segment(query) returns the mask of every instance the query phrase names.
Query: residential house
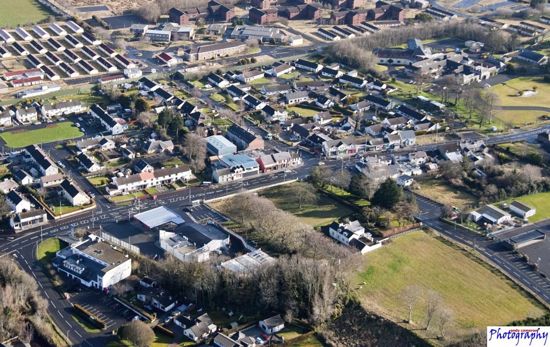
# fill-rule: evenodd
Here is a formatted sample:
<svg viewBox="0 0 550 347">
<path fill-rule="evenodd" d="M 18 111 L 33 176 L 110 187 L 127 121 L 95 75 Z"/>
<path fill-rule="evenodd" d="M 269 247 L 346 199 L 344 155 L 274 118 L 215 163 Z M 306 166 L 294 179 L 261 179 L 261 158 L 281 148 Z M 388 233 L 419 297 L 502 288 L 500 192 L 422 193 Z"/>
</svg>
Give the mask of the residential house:
<svg viewBox="0 0 550 347">
<path fill-rule="evenodd" d="M 295 67 L 287 63 L 274 63 L 270 69 L 266 70 L 266 74 L 273 77 L 279 77 L 285 74 L 292 73 L 295 69 Z"/>
<path fill-rule="evenodd" d="M 323 65 L 305 60 L 301 59 L 297 59 L 299 60 L 295 61 L 294 66 L 298 69 L 307 71 L 315 73 L 317 73 L 323 69 Z"/>
<path fill-rule="evenodd" d="M 416 144 L 416 138 L 415 131 L 413 130 L 403 130 L 399 131 L 400 142 L 400 146 L 403 147 L 412 146 Z"/>
<path fill-rule="evenodd" d="M 346 158 L 354 156 L 363 152 L 366 150 L 366 141 L 362 139 L 353 137 L 349 137 L 344 139 L 339 139 L 324 141 L 322 144 L 322 150 L 324 155 L 328 158 Z"/>
<path fill-rule="evenodd" d="M 157 169 L 152 172 L 145 172 L 119 177 L 112 177 L 112 183 L 107 187 L 107 191 L 111 196 L 116 195 L 128 194 L 132 192 L 139 191 L 147 188 L 160 186 L 160 185 L 173 183 L 180 180 L 187 181 L 194 177 L 190 169 L 185 166 L 177 166 L 172 168 Z"/>
<path fill-rule="evenodd" d="M 299 156 L 294 153 L 286 152 L 278 152 L 273 154 L 265 154 L 260 156 L 255 160 L 258 162 L 260 170 L 262 173 L 295 167 L 302 164 L 302 160 Z"/>
<path fill-rule="evenodd" d="M 19 232 L 42 225 L 48 223 L 47 214 L 44 210 L 38 209 L 27 211 L 15 214 L 11 216 L 10 221 L 10 225 L 15 232 Z"/>
<path fill-rule="evenodd" d="M 165 141 L 161 140 L 149 139 L 149 141 L 145 143 L 144 144 L 144 151 L 149 154 L 156 153 L 172 153 L 174 150 L 174 145 L 172 141 L 173 140 L 167 140 Z"/>
<path fill-rule="evenodd" d="M 285 323 L 281 316 L 282 315 L 277 315 L 270 317 L 263 320 L 259 321 L 259 326 L 266 334 L 271 335 L 275 334 L 279 332 L 284 329 L 285 325 Z"/>
<path fill-rule="evenodd" d="M 292 105 L 301 103 L 306 102 L 310 100 L 309 93 L 310 92 L 304 91 L 294 91 L 296 92 L 292 92 L 285 94 L 284 98 L 287 105 Z"/>
<path fill-rule="evenodd" d="M 265 75 L 263 71 L 255 69 L 256 70 L 244 70 L 236 76 L 236 79 L 244 83 L 249 83 L 255 80 L 259 79 L 264 78 Z"/>
<path fill-rule="evenodd" d="M 253 7 L 249 9 L 248 17 L 250 22 L 260 25 L 263 25 L 275 22 L 278 18 L 278 11 L 276 8 L 260 9 Z"/>
<path fill-rule="evenodd" d="M 361 78 L 353 76 L 347 74 L 339 77 L 338 82 L 344 84 L 351 86 L 355 88 L 362 89 L 366 87 L 367 83 L 367 81 Z"/>
<path fill-rule="evenodd" d="M 196 318 L 195 324 L 190 327 L 186 328 L 183 333 L 185 336 L 195 342 L 199 342 L 205 340 L 209 336 L 217 331 L 217 327 L 212 321 L 208 314 L 204 314 L 201 316 Z"/>
<path fill-rule="evenodd" d="M 401 175 L 397 178 L 396 182 L 398 186 L 403 187 L 407 187 L 411 186 L 414 181 L 413 177 L 412 177 L 408 175 Z"/>
<path fill-rule="evenodd" d="M 534 51 L 523 49 L 522 49 L 516 57 L 519 60 L 532 64 L 540 65 L 544 65 L 548 63 L 548 56 L 545 55 Z"/>
<path fill-rule="evenodd" d="M 114 118 L 109 115 L 105 110 L 95 103 L 90 109 L 90 114 L 94 117 L 99 120 L 103 127 L 113 135 L 118 135 L 123 133 L 128 127 L 127 123 L 123 119 L 119 118 Z"/>
<path fill-rule="evenodd" d="M 86 108 L 81 102 L 77 101 L 64 101 L 53 104 L 52 103 L 46 104 L 46 103 L 41 106 L 41 112 L 43 116 L 50 117 L 60 117 L 68 115 L 73 114 L 84 112 Z"/>
<path fill-rule="evenodd" d="M 87 154 L 83 152 L 77 155 L 77 159 L 80 163 L 81 167 L 83 168 L 89 173 L 100 171 L 102 168 L 97 161 L 93 158 L 87 155 Z"/>
<path fill-rule="evenodd" d="M 276 109 L 269 105 L 268 105 L 262 109 L 262 114 L 263 114 L 266 121 L 267 122 L 271 123 L 272 122 L 285 122 L 288 116 L 288 112 L 285 110 Z"/>
<path fill-rule="evenodd" d="M 28 173 L 24 170 L 22 169 L 17 169 L 13 171 L 13 175 L 17 182 L 23 186 L 25 186 L 30 185 L 34 183 L 34 178 Z"/>
<path fill-rule="evenodd" d="M 69 180 L 65 179 L 60 186 L 63 194 L 65 198 L 70 202 L 72 206 L 80 206 L 87 205 L 91 203 L 91 198 L 75 184 Z"/>
<path fill-rule="evenodd" d="M 11 178 L 6 178 L 0 182 L 0 191 L 2 194 L 6 194 L 15 189 L 19 187 L 19 184 Z"/>
<path fill-rule="evenodd" d="M 393 107 L 393 103 L 391 101 L 381 97 L 374 95 L 370 94 L 365 97 L 365 100 L 375 107 L 376 108 L 385 110 L 389 110 Z"/>
<path fill-rule="evenodd" d="M 5 200 L 7 204 L 14 213 L 20 213 L 26 211 L 30 211 L 31 209 L 31 205 L 30 201 L 21 195 L 21 194 L 14 190 L 12 190 L 5 196 Z"/>
<path fill-rule="evenodd" d="M 221 89 L 226 88 L 230 83 L 222 77 L 217 74 L 213 73 L 210 73 L 207 77 L 208 82 L 217 87 Z"/>
<path fill-rule="evenodd" d="M 26 107 L 24 108 L 20 108 L 16 110 L 15 117 L 17 121 L 23 124 L 33 123 L 37 121 L 38 121 L 38 113 L 35 107 Z"/>
<path fill-rule="evenodd" d="M 262 110 L 266 105 L 266 103 L 253 96 L 249 94 L 247 94 L 243 99 L 243 101 L 250 109 L 255 110 Z"/>
<path fill-rule="evenodd" d="M 59 169 L 49 157 L 43 150 L 42 148 L 36 145 L 30 145 L 25 147 L 25 151 L 29 160 L 38 166 L 38 168 L 43 176 L 46 176 L 56 174 L 59 172 Z"/>
</svg>

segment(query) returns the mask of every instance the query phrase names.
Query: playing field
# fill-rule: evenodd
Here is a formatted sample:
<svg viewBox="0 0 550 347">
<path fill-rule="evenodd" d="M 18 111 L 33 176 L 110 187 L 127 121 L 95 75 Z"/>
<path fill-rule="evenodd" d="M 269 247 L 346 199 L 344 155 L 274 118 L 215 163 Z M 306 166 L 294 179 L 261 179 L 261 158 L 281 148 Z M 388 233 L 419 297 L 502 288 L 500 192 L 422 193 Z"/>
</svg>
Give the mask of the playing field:
<svg viewBox="0 0 550 347">
<path fill-rule="evenodd" d="M 541 122 L 541 116 L 550 115 L 550 112 L 546 112 L 533 110 L 496 110 L 496 117 L 504 122 L 514 126 L 518 125 L 519 126 L 523 125 L 536 124 Z"/>
<path fill-rule="evenodd" d="M 8 147 L 17 148 L 24 147 L 33 144 L 40 144 L 76 138 L 82 136 L 83 134 L 78 128 L 74 126 L 72 122 L 62 122 L 51 125 L 49 125 L 43 128 L 32 130 L 15 130 L 1 133 L 0 137 Z"/>
<path fill-rule="evenodd" d="M 537 106 L 550 107 L 550 100 L 547 95 L 550 95 L 550 83 L 545 83 L 539 78 L 535 77 L 521 77 L 506 81 L 506 83 L 498 84 L 490 88 L 490 90 L 498 95 L 501 106 Z M 524 92 L 528 90 L 532 90 L 536 88 L 536 94 L 529 96 L 518 96 L 518 92 Z"/>
<path fill-rule="evenodd" d="M 531 316 L 537 317 L 543 314 L 544 310 L 513 287 L 510 282 L 501 275 L 481 264 L 462 251 L 439 240 L 421 231 L 417 231 L 397 238 L 382 248 L 364 256 L 364 264 L 361 271 L 356 275 L 355 284 L 359 295 L 366 307 L 401 323 L 407 316 L 407 311 L 401 294 L 405 288 L 411 285 L 419 286 L 424 291 L 433 290 L 441 296 L 442 302 L 440 306 L 452 309 L 454 320 L 448 331 L 458 335 L 470 334 L 473 329 L 484 330 L 487 325 L 505 324 Z M 423 328 L 425 320 L 426 294 L 421 294 L 419 306 L 413 311 L 413 319 L 415 326 L 407 328 Z"/>
<path fill-rule="evenodd" d="M 19 25 L 31 24 L 39 22 L 45 19 L 49 14 L 46 10 L 39 5 L 37 1 L 31 0 L 0 0 L 0 27 L 7 28 L 13 28 Z"/>
</svg>

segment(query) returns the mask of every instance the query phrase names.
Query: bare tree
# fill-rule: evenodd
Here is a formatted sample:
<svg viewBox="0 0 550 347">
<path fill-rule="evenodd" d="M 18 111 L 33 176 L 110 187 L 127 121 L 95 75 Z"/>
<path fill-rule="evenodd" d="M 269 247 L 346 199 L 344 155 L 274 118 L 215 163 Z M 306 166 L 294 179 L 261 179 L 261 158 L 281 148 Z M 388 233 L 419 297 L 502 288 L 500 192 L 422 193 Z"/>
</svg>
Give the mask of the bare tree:
<svg viewBox="0 0 550 347">
<path fill-rule="evenodd" d="M 128 340 L 138 347 L 149 347 L 152 343 L 155 337 L 154 333 L 150 326 L 143 322 L 139 320 L 132 320 L 129 324 L 125 325 L 121 328 L 120 335 L 123 339 Z"/>
<path fill-rule="evenodd" d="M 432 291 L 429 291 L 427 296 L 426 313 L 426 325 L 425 330 L 429 330 L 430 329 L 434 319 L 435 318 L 441 304 L 441 299 L 440 295 L 436 292 Z"/>
<path fill-rule="evenodd" d="M 189 160 L 192 168 L 194 172 L 199 172 L 203 171 L 206 166 L 205 160 L 207 156 L 206 143 L 203 138 L 198 135 L 191 133 L 186 134 L 183 146 L 183 152 Z"/>
<path fill-rule="evenodd" d="M 303 208 L 303 204 L 314 204 L 318 200 L 318 196 L 316 193 L 316 189 L 310 183 L 300 182 L 293 186 L 294 195 L 298 202 L 299 209 Z"/>
<path fill-rule="evenodd" d="M 416 285 L 409 285 L 402 291 L 401 296 L 406 305 L 408 318 L 407 319 L 407 323 L 412 324 L 413 322 L 412 317 L 414 308 L 415 308 L 422 294 L 422 288 Z"/>
<path fill-rule="evenodd" d="M 445 339 L 446 338 L 447 330 L 448 327 L 452 322 L 454 318 L 454 315 L 452 310 L 448 308 L 441 308 L 439 314 L 438 326 L 441 339 Z"/>
</svg>

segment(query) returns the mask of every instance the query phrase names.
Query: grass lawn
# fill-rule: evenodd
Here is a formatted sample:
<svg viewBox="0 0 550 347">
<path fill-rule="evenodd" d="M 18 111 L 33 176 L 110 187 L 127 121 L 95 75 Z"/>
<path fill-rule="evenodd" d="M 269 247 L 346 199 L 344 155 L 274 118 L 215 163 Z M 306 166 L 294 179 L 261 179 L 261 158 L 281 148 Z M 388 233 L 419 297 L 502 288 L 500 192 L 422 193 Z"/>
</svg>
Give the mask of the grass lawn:
<svg viewBox="0 0 550 347">
<path fill-rule="evenodd" d="M 213 101 L 222 103 L 225 102 L 225 97 L 218 93 L 214 93 L 209 96 Z"/>
<path fill-rule="evenodd" d="M 360 207 L 370 206 L 370 204 L 369 200 L 363 199 L 347 191 L 338 187 L 330 185 L 329 185 L 324 189 L 328 192 L 342 198 L 354 203 L 356 205 Z"/>
<path fill-rule="evenodd" d="M 510 152 L 514 155 L 518 157 L 525 157 L 529 155 L 538 155 L 547 156 L 546 152 L 539 147 L 538 145 L 532 144 L 525 142 L 515 142 L 511 143 L 505 143 L 497 145 L 498 147 Z"/>
<path fill-rule="evenodd" d="M 240 109 L 239 104 L 238 106 L 235 102 L 231 101 L 231 102 L 226 103 L 226 106 L 230 108 L 231 110 L 235 111 L 239 111 Z"/>
<path fill-rule="evenodd" d="M 543 122 L 540 117 L 544 115 L 550 115 L 550 113 L 540 111 L 524 110 L 520 111 L 516 110 L 497 110 L 495 114 L 498 119 L 513 126 L 520 125 L 518 126 L 536 123 Z"/>
<path fill-rule="evenodd" d="M 260 194 L 274 202 L 276 206 L 297 216 L 305 223 L 314 226 L 324 226 L 339 218 L 353 214 L 351 209 L 326 196 L 320 196 L 319 200 L 314 204 L 309 205 L 305 204 L 300 208 L 297 201 L 288 198 L 293 195 L 293 184 L 288 184 L 261 191 Z"/>
<path fill-rule="evenodd" d="M 205 85 L 200 80 L 197 80 L 189 82 L 195 86 L 195 87 L 200 89 L 204 88 Z"/>
<path fill-rule="evenodd" d="M 45 19 L 50 15 L 45 9 L 41 7 L 37 1 L 31 0 L 0 0 L 0 27 L 15 27 L 19 25 L 23 25 L 32 23 L 36 23 Z"/>
<path fill-rule="evenodd" d="M 38 244 L 36 252 L 36 256 L 38 260 L 48 262 L 55 257 L 55 253 L 66 246 L 64 241 L 57 238 L 49 238 L 44 240 Z"/>
<path fill-rule="evenodd" d="M 277 78 L 279 78 L 287 80 L 293 79 L 298 77 L 302 74 L 298 71 L 292 71 L 294 72 L 287 73 L 282 75 Z"/>
<path fill-rule="evenodd" d="M 89 206 L 82 206 L 62 205 L 60 206 L 58 205 L 54 206 L 52 206 L 52 209 L 55 215 L 58 216 L 69 213 L 77 211 L 85 208 Z"/>
<path fill-rule="evenodd" d="M 288 346 L 293 347 L 323 347 L 323 344 L 313 335 L 309 335 L 306 339 L 295 342 L 291 341 L 288 345 Z"/>
<path fill-rule="evenodd" d="M 151 347 L 158 347 L 179 346 L 193 346 L 197 345 L 192 341 L 187 339 L 186 340 L 180 343 L 174 342 L 174 339 L 163 334 L 155 334 L 155 339 L 151 345 Z"/>
<path fill-rule="evenodd" d="M 126 195 L 114 196 L 110 197 L 110 200 L 115 203 L 121 203 L 130 202 L 137 198 L 141 198 L 145 196 L 145 193 L 141 191 Z"/>
<path fill-rule="evenodd" d="M 180 166 L 184 164 L 182 160 L 178 157 L 173 157 L 169 159 L 163 162 L 162 161 L 162 166 L 166 168 L 171 168 L 177 166 L 175 165 Z"/>
<path fill-rule="evenodd" d="M 104 186 L 108 184 L 109 180 L 106 176 L 95 176 L 97 177 L 92 177 L 88 178 L 88 180 L 92 185 L 96 187 L 100 187 Z"/>
<path fill-rule="evenodd" d="M 539 317 L 546 311 L 514 288 L 511 283 L 495 270 L 490 269 L 472 256 L 421 231 L 417 231 L 396 238 L 389 244 L 363 257 L 364 264 L 354 280 L 357 292 L 363 303 L 371 309 L 400 323 L 407 315 L 406 305 L 401 298 L 402 291 L 409 285 L 416 285 L 425 290 L 433 290 L 440 295 L 444 306 L 452 310 L 454 314 L 454 320 L 449 326 L 448 331 L 459 336 L 471 333 L 473 329 L 484 330 L 487 325 L 502 325 L 531 316 Z M 422 295 L 419 303 L 413 314 L 413 321 L 419 324 L 411 328 L 423 328 L 425 316 L 425 295 Z M 421 330 L 416 330 L 420 334 L 427 334 Z"/>
<path fill-rule="evenodd" d="M 90 324 L 84 319 L 76 315 L 72 315 L 72 319 L 83 328 L 86 332 L 91 333 L 100 333 L 101 331 L 100 329 L 96 328 Z"/>
<path fill-rule="evenodd" d="M 550 192 L 542 192 L 544 193 L 539 193 L 527 195 L 512 199 L 509 199 L 507 202 L 509 203 L 515 200 L 519 201 L 528 205 L 536 209 L 536 214 L 528 219 L 531 222 L 537 222 L 544 219 L 550 218 Z"/>
<path fill-rule="evenodd" d="M 421 188 L 415 192 L 441 203 L 454 206 L 463 209 L 474 206 L 476 202 L 476 198 L 472 195 L 460 190 L 453 188 L 441 181 L 433 179 L 417 181 L 417 182 Z"/>
<path fill-rule="evenodd" d="M 33 144 L 39 144 L 76 138 L 82 136 L 83 134 L 77 127 L 73 126 L 73 122 L 61 122 L 55 124 L 49 125 L 43 128 L 32 130 L 17 130 L 5 132 L 0 134 L 0 138 L 10 147 L 17 148 L 24 147 Z"/>
<path fill-rule="evenodd" d="M 251 85 L 262 85 L 271 83 L 271 81 L 265 77 L 264 77 L 257 79 L 250 82 Z"/>
<path fill-rule="evenodd" d="M 550 107 L 550 100 L 547 95 L 550 95 L 550 83 L 544 83 L 541 78 L 535 77 L 521 77 L 509 80 L 504 83 L 496 85 L 490 88 L 490 90 L 499 96 L 500 105 L 505 106 L 539 106 Z M 535 86 L 537 89 L 536 95 L 525 97 L 517 96 L 518 91 L 524 91 L 533 89 Z"/>
<path fill-rule="evenodd" d="M 289 112 L 294 112 L 300 116 L 305 117 L 312 117 L 319 113 L 318 111 L 310 109 L 297 106 L 291 106 L 287 108 L 288 113 Z"/>
</svg>

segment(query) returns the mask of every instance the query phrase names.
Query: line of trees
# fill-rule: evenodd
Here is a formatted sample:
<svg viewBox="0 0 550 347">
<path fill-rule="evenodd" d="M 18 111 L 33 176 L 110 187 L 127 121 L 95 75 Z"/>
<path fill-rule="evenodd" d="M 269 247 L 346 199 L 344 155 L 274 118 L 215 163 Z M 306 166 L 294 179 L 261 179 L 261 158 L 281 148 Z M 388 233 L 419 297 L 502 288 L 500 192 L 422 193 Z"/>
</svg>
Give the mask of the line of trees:
<svg viewBox="0 0 550 347">
<path fill-rule="evenodd" d="M 54 334 L 47 315 L 47 301 L 40 296 L 36 283 L 32 277 L 20 269 L 13 261 L 6 258 L 0 258 L 0 305 L 1 309 L 0 318 L 0 341 L 4 341 L 13 337 L 18 336 L 23 342 L 29 342 L 37 335 L 52 345 L 54 345 L 53 338 Z"/>
<path fill-rule="evenodd" d="M 517 43 L 513 36 L 500 31 L 492 31 L 472 21 L 459 21 L 455 20 L 447 22 L 432 22 L 426 23 L 421 26 L 407 26 L 384 30 L 367 36 L 346 40 L 342 40 L 328 47 L 327 50 L 328 55 L 333 61 L 337 61 L 356 68 L 367 70 L 371 70 L 378 60 L 372 52 L 375 48 L 383 48 L 396 46 L 405 43 L 408 39 L 417 38 L 422 40 L 448 37 L 452 37 L 467 40 L 473 40 L 485 42 L 485 49 L 491 52 L 499 52 L 511 50 Z"/>
<path fill-rule="evenodd" d="M 156 22 L 162 14 L 167 14 L 170 9 L 174 7 L 180 9 L 188 9 L 195 8 L 206 7 L 210 0 L 156 0 L 148 3 L 140 7 L 136 10 L 136 14 L 144 19 L 149 22 Z M 238 0 L 221 0 L 220 2 L 227 5 L 237 4 Z"/>
</svg>

